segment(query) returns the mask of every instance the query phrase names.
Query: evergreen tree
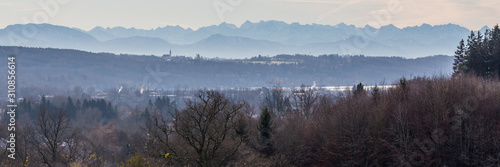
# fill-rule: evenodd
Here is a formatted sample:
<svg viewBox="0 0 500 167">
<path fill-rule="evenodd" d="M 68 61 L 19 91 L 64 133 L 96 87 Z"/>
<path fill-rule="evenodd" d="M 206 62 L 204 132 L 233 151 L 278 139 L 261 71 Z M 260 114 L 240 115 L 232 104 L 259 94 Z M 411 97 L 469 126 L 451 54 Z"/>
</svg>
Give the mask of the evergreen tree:
<svg viewBox="0 0 500 167">
<path fill-rule="evenodd" d="M 67 100 L 66 107 L 66 111 L 70 114 L 68 115 L 72 118 L 75 118 L 76 116 L 76 106 L 75 106 L 71 97 L 68 97 Z"/>
<path fill-rule="evenodd" d="M 455 51 L 455 57 L 453 65 L 454 74 L 455 74 L 467 71 L 466 70 L 466 57 L 465 52 L 466 50 L 463 38 L 460 42 L 458 48 L 457 46 L 457 51 Z"/>
<path fill-rule="evenodd" d="M 142 116 L 144 119 L 148 120 L 151 116 L 151 114 L 150 114 L 148 109 L 146 106 L 145 111 Z"/>
<path fill-rule="evenodd" d="M 44 94 L 43 96 L 42 94 L 41 103 L 40 107 L 44 107 L 47 108 L 48 106 L 47 105 L 47 101 Z"/>
<path fill-rule="evenodd" d="M 493 61 L 494 61 L 492 55 L 492 46 L 493 42 L 491 39 L 491 32 L 488 30 L 486 30 L 484 34 L 484 36 L 480 45 L 481 47 L 480 52 L 482 56 L 483 61 L 483 65 L 481 69 L 483 72 L 483 76 L 486 78 L 492 78 L 494 73 L 493 70 L 494 70 L 493 65 L 494 64 Z"/>
<path fill-rule="evenodd" d="M 102 114 L 104 117 L 104 118 L 108 119 L 112 119 L 116 117 L 116 113 L 113 106 L 112 106 L 111 102 L 106 103 L 104 99 L 101 99 L 99 103 L 101 107 L 103 107 L 102 111 L 101 109 Z"/>
<path fill-rule="evenodd" d="M 476 74 L 483 77 L 487 77 L 487 62 L 485 54 L 485 49 L 483 41 L 483 36 L 478 30 L 476 37 L 475 43 L 475 47 L 476 51 L 473 53 L 476 53 L 475 57 L 475 61 L 474 70 Z"/>
<path fill-rule="evenodd" d="M 82 110 L 84 110 L 88 108 L 89 108 L 89 103 L 86 98 L 85 100 L 84 98 L 82 106 Z"/>
<path fill-rule="evenodd" d="M 477 73 L 476 68 L 477 70 L 477 66 L 481 64 L 480 59 L 479 61 L 478 44 L 477 39 L 475 34 L 474 31 L 471 31 L 471 33 L 468 38 L 467 41 L 466 59 L 467 65 L 467 71 L 464 72 L 469 73 Z"/>
<path fill-rule="evenodd" d="M 498 23 L 492 30 L 490 36 L 491 43 L 491 47 L 492 65 L 493 70 L 494 74 L 493 75 L 499 76 L 500 74 L 500 29 L 498 25 Z"/>
<path fill-rule="evenodd" d="M 355 96 L 363 95 L 365 93 L 364 86 L 361 82 L 360 83 L 354 86 L 355 87 L 354 92 L 353 92 Z"/>
<path fill-rule="evenodd" d="M 272 115 L 270 111 L 269 111 L 267 107 L 264 107 L 260 115 L 259 122 L 257 127 L 259 131 L 260 135 L 259 144 L 260 142 L 261 147 L 260 151 L 265 154 L 270 156 L 273 152 L 273 146 L 274 144 L 272 140 L 273 126 Z"/>
<path fill-rule="evenodd" d="M 157 109 L 161 111 L 163 109 L 163 105 L 162 101 L 160 97 L 157 97 L 154 103 L 154 105 Z"/>
<path fill-rule="evenodd" d="M 483 36 L 478 30 L 477 35 L 473 30 L 468 37 L 466 45 L 463 40 L 460 42 L 455 53 L 455 59 L 453 65 L 454 74 L 461 73 L 470 74 L 474 74 L 482 77 L 489 78 L 498 77 L 500 73 L 500 30 L 497 25 L 491 30 L 486 30 Z"/>
</svg>

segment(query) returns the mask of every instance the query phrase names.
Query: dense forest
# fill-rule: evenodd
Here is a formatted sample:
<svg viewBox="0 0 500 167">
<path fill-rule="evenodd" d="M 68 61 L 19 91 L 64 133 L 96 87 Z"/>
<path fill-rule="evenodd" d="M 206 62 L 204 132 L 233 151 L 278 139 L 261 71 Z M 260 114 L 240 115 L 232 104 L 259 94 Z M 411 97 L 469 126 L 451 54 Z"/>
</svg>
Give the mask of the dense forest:
<svg viewBox="0 0 500 167">
<path fill-rule="evenodd" d="M 339 55 L 334 54 L 314 56 L 310 55 L 292 55 L 260 56 L 256 55 L 252 58 L 244 59 L 227 59 L 205 58 L 201 55 L 194 57 L 177 56 L 173 55 L 165 58 L 154 56 L 122 55 L 103 53 L 95 53 L 73 50 L 42 48 L 4 47 L 0 46 L 0 63 L 8 61 L 5 57 L 12 55 L 17 55 L 18 71 L 19 76 L 18 81 L 20 86 L 27 87 L 34 86 L 42 88 L 60 88 L 64 90 L 81 87 L 85 90 L 90 87 L 98 89 L 116 88 L 120 86 L 137 87 L 147 87 L 151 89 L 174 89 L 179 86 L 193 88 L 219 88 L 268 87 L 273 85 L 267 82 L 290 81 L 303 81 L 295 86 L 302 84 L 312 85 L 315 80 L 317 85 L 338 86 L 336 85 L 347 86 L 362 82 L 368 85 L 374 85 L 384 81 L 391 82 L 403 76 L 408 77 L 429 74 L 436 74 L 451 75 L 453 58 L 449 56 L 436 56 L 412 59 L 407 59 L 399 57 L 374 57 Z M 6 82 L 6 78 L 0 78 L 2 82 Z"/>
</svg>

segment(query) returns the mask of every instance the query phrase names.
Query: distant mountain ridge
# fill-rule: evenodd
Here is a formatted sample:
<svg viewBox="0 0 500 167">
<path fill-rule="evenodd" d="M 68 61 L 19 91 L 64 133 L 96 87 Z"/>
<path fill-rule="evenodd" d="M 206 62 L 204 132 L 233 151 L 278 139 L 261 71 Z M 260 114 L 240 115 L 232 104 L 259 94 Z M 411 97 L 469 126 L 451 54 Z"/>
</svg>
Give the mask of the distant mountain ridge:
<svg viewBox="0 0 500 167">
<path fill-rule="evenodd" d="M 262 55 L 273 55 L 281 53 L 318 54 L 361 54 L 369 56 L 398 56 L 410 58 L 441 54 L 452 55 L 458 42 L 466 37 L 471 32 L 466 28 L 455 24 L 437 25 L 433 26 L 426 24 L 419 26 L 400 28 L 390 25 L 374 28 L 368 25 L 364 27 L 357 27 L 342 23 L 335 25 L 331 25 L 287 23 L 279 21 L 267 21 L 253 22 L 247 21 L 239 27 L 233 24 L 224 23 L 200 28 L 195 30 L 178 26 L 167 26 L 149 30 L 118 27 L 110 28 L 96 27 L 89 31 L 47 24 L 38 24 L 12 25 L 0 30 L 0 45 L 11 46 L 45 47 L 75 49 L 97 52 L 104 52 L 155 55 L 161 55 L 172 50 L 174 55 L 180 55 L 193 56 L 197 54 L 207 57 L 240 58 Z M 486 25 L 481 30 L 489 29 Z"/>
</svg>

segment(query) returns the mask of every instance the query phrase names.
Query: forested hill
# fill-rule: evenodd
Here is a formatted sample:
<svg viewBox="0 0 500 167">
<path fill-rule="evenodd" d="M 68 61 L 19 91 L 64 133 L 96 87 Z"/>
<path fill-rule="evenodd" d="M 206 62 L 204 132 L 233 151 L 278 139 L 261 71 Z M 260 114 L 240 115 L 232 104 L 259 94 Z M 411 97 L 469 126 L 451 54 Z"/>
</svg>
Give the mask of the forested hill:
<svg viewBox="0 0 500 167">
<path fill-rule="evenodd" d="M 121 85 L 136 87 L 163 88 L 172 89 L 178 86 L 193 88 L 252 87 L 273 86 L 267 82 L 286 81 L 300 81 L 304 84 L 311 86 L 314 80 L 317 85 L 351 85 L 361 82 L 368 85 L 383 82 L 390 83 L 403 76 L 429 75 L 442 74 L 449 75 L 452 70 L 453 57 L 447 56 L 435 56 L 413 59 L 406 59 L 398 57 L 376 57 L 354 56 L 324 55 L 319 56 L 301 55 L 279 55 L 272 57 L 263 57 L 257 56 L 250 59 L 206 59 L 202 57 L 193 58 L 189 57 L 173 57 L 163 58 L 155 56 L 119 55 L 104 53 L 96 53 L 74 50 L 42 48 L 8 47 L 0 46 L 1 63 L 7 68 L 7 56 L 16 55 L 18 87 L 27 87 L 34 86 L 41 87 L 72 88 L 76 86 L 100 88 L 117 87 Z M 6 77 L 1 77 L 2 82 L 6 84 Z M 7 75 L 6 70 L 2 70 L 3 76 Z"/>
</svg>

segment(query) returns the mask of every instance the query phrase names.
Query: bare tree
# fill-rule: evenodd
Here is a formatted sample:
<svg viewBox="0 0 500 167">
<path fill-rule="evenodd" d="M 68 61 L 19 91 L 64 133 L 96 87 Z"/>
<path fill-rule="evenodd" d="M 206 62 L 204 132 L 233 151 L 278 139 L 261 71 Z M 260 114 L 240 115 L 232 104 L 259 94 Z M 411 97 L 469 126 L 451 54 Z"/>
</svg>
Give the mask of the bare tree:
<svg viewBox="0 0 500 167">
<path fill-rule="evenodd" d="M 301 85 L 301 87 L 297 89 L 293 90 L 293 104 L 295 108 L 299 113 L 305 115 L 307 119 L 308 119 L 314 110 L 314 107 L 317 100 L 319 96 L 317 94 L 314 90 L 313 88 L 308 88 L 304 85 Z"/>
<path fill-rule="evenodd" d="M 196 162 L 198 166 L 220 166 L 236 153 L 241 145 L 247 138 L 246 130 L 246 123 L 241 110 L 245 104 L 240 102 L 232 102 L 223 95 L 215 91 L 200 91 L 195 96 L 197 100 L 188 100 L 186 103 L 186 108 L 180 111 L 176 111 L 175 116 L 171 119 L 155 115 L 147 126 L 149 142 L 151 150 L 159 155 L 163 154 L 179 161 L 187 160 Z M 179 147 L 179 144 L 186 144 L 189 149 Z M 165 150 L 158 150 L 157 147 Z"/>
<path fill-rule="evenodd" d="M 43 107 L 40 107 L 39 114 L 36 120 L 33 127 L 29 127 L 32 133 L 29 134 L 29 142 L 34 151 L 37 156 L 36 157 L 40 162 L 50 167 L 55 166 L 60 166 L 67 162 L 66 159 L 72 159 L 73 154 L 76 149 L 78 144 L 77 137 L 77 131 L 71 127 L 70 120 L 67 112 L 61 109 L 53 110 L 49 110 Z"/>
<path fill-rule="evenodd" d="M 269 91 L 267 92 L 261 105 L 261 107 L 267 107 L 272 114 L 277 118 L 281 119 L 282 118 L 288 113 L 292 110 L 289 96 L 286 96 L 285 93 L 281 87 L 276 87 Z"/>
</svg>

